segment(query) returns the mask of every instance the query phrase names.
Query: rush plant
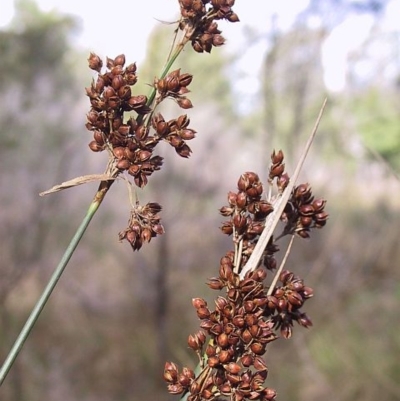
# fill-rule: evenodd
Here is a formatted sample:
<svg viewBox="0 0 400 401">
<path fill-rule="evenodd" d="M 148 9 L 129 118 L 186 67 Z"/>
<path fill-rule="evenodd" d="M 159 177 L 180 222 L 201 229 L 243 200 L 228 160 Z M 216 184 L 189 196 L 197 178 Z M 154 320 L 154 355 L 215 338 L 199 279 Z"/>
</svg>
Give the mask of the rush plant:
<svg viewBox="0 0 400 401">
<path fill-rule="evenodd" d="M 174 362 L 166 362 L 164 370 L 164 378 L 169 392 L 191 401 L 223 399 L 235 401 L 248 400 L 274 400 L 277 392 L 265 384 L 268 371 L 264 355 L 268 346 L 280 336 L 287 339 L 292 336 L 294 323 L 307 328 L 313 324 L 302 308 L 314 291 L 297 275 L 284 267 L 294 237 L 308 238 L 313 230 L 325 226 L 328 216 L 324 209 L 326 200 L 314 197 L 310 184 L 296 185 L 296 180 L 317 129 L 322 113 L 323 107 L 295 171 L 291 177 L 285 171 L 283 151 L 273 151 L 266 186 L 255 172 L 246 172 L 239 177 L 236 190 L 228 193 L 227 204 L 219 210 L 226 220 L 220 228 L 223 233 L 232 237 L 233 249 L 222 257 L 215 277 L 209 279 L 208 284 L 211 289 L 225 293 L 216 297 L 214 309 L 208 306 L 204 298 L 193 298 L 193 305 L 200 320 L 200 329 L 188 337 L 188 345 L 198 355 L 198 367 L 180 369 Z M 188 143 L 197 135 L 185 111 L 193 107 L 188 95 L 193 76 L 189 72 L 173 67 L 179 55 L 188 43 L 196 53 L 208 53 L 225 42 L 218 25 L 219 21 L 238 22 L 239 18 L 233 10 L 235 0 L 179 0 L 180 16 L 176 29 L 176 37 L 169 57 L 164 67 L 151 84 L 149 95 L 135 93 L 135 85 L 140 75 L 136 63 L 127 63 L 123 54 L 104 60 L 92 52 L 87 60 L 95 75 L 91 84 L 85 89 L 90 103 L 86 126 L 91 135 L 90 150 L 94 152 L 108 152 L 108 163 L 104 174 L 82 176 L 58 185 L 42 194 L 47 194 L 95 180 L 100 181 L 98 189 L 81 224 L 28 319 L 0 371 L 0 383 L 4 380 L 63 272 L 69 260 L 107 193 L 117 179 L 124 179 L 128 184 L 131 209 L 127 227 L 119 232 L 119 239 L 128 242 L 134 251 L 138 251 L 153 238 L 165 232 L 160 215 L 162 208 L 158 202 L 140 203 L 136 188 L 144 188 L 153 174 L 162 168 L 164 159 L 156 152 L 159 142 L 167 142 L 179 157 L 188 158 L 192 151 Z M 171 117 L 164 116 L 159 110 L 160 103 L 173 101 L 183 110 L 181 114 Z M 291 236 L 291 241 L 279 268 L 274 255 L 279 251 L 278 240 L 284 236 Z M 275 234 L 279 222 L 283 222 L 281 233 Z"/>
</svg>

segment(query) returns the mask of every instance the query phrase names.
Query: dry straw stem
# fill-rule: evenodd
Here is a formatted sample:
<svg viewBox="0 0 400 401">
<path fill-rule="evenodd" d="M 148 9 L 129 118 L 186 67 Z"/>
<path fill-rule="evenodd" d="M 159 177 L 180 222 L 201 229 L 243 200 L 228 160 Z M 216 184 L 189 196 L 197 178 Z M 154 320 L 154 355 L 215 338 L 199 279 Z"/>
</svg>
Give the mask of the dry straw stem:
<svg viewBox="0 0 400 401">
<path fill-rule="evenodd" d="M 274 292 L 275 286 L 278 280 L 289 255 L 294 241 L 295 236 L 293 235 L 292 235 L 283 259 L 276 273 L 268 290 L 267 295 L 270 296 Z"/>
<path fill-rule="evenodd" d="M 117 178 L 107 175 L 109 174 L 91 174 L 89 175 L 81 176 L 64 182 L 58 185 L 54 186 L 48 190 L 39 193 L 39 196 L 44 196 L 53 193 L 58 192 L 65 189 L 92 182 L 114 180 Z"/>
<path fill-rule="evenodd" d="M 323 103 L 313 129 L 309 137 L 293 175 L 288 185 L 282 193 L 276 199 L 273 203 L 274 211 L 266 218 L 265 227 L 248 261 L 241 271 L 240 274 L 240 278 L 243 279 L 247 273 L 256 269 L 267 245 L 271 237 L 289 199 L 302 167 L 306 158 L 315 136 L 327 102 L 326 98 Z"/>
</svg>

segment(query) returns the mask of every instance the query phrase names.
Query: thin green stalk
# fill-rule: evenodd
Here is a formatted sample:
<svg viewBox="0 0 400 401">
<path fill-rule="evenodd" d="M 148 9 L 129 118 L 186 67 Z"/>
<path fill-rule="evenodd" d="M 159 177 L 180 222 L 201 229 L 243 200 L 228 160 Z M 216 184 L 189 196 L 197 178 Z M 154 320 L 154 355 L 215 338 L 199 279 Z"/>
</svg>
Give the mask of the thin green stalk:
<svg viewBox="0 0 400 401">
<path fill-rule="evenodd" d="M 39 299 L 33 309 L 20 333 L 8 355 L 0 370 L 0 385 L 2 384 L 11 368 L 42 311 L 69 261 L 93 217 L 98 209 L 108 190 L 114 181 L 105 181 L 100 184 L 99 188 L 84 218 L 72 239 L 59 263 L 55 269 Z"/>
<path fill-rule="evenodd" d="M 175 61 L 182 51 L 189 40 L 193 31 L 193 28 L 186 33 L 183 40 L 176 46 L 174 51 L 171 57 L 167 61 L 160 75 L 159 79 L 163 79 L 167 75 Z M 152 105 L 156 96 L 157 91 L 156 87 L 153 87 L 149 95 L 147 103 L 148 106 Z M 143 120 L 143 115 L 139 115 L 136 121 L 140 124 Z"/>
</svg>

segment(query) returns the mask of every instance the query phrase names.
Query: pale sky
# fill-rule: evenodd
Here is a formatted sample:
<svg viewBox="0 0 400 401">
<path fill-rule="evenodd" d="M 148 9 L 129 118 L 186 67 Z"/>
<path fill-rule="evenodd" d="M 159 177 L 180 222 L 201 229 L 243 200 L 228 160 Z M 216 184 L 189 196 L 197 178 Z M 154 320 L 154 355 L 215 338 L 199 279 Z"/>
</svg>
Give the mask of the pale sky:
<svg viewBox="0 0 400 401">
<path fill-rule="evenodd" d="M 142 61 L 145 56 L 145 39 L 156 25 L 161 23 L 157 20 L 172 22 L 179 11 L 177 0 L 122 0 L 111 2 L 96 0 L 67 1 L 62 0 L 35 0 L 43 11 L 55 10 L 80 17 L 82 31 L 77 40 L 77 46 L 96 52 L 103 56 L 112 56 L 124 52 L 128 60 Z M 237 24 L 219 23 L 228 42 L 225 47 L 229 51 L 241 50 L 244 42 L 243 28 L 248 26 L 260 34 L 267 32 L 273 13 L 277 16 L 276 23 L 282 31 L 289 29 L 297 14 L 308 5 L 309 0 L 281 0 L 277 1 L 237 0 L 234 7 L 235 12 L 239 15 L 241 22 Z M 347 20 L 333 30 L 324 45 L 322 55 L 325 83 L 330 91 L 340 91 L 344 89 L 348 54 L 362 44 L 374 23 L 369 15 L 350 15 Z M 261 41 L 242 57 L 240 68 L 247 72 L 240 85 L 247 91 L 256 91 L 259 85 L 259 71 L 265 52 L 266 42 Z M 400 0 L 392 0 L 387 8 L 385 23 L 390 29 L 399 29 Z M 7 25 L 13 14 L 13 0 L 1 0 L 0 27 Z"/>
</svg>

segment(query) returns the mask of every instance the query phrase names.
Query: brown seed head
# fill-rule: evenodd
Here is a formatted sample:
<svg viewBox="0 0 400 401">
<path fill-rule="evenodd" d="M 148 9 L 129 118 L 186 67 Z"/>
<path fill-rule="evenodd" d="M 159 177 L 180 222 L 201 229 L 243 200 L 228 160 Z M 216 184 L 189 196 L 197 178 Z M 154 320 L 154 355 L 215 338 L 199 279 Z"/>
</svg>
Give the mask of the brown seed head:
<svg viewBox="0 0 400 401">
<path fill-rule="evenodd" d="M 95 71 L 100 72 L 101 69 L 103 65 L 102 61 L 99 56 L 98 56 L 94 53 L 90 53 L 90 55 L 88 59 L 89 68 Z"/>
</svg>

